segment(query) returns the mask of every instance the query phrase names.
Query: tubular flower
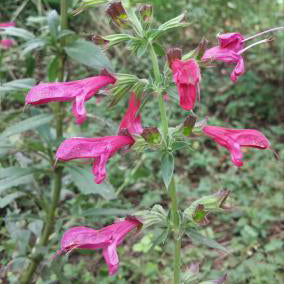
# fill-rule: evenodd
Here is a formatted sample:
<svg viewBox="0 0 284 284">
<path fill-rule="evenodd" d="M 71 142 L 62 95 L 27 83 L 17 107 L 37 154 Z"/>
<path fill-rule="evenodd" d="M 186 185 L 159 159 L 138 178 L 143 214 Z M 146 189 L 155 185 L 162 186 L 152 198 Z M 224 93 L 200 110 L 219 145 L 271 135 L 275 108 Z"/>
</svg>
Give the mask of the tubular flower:
<svg viewBox="0 0 284 284">
<path fill-rule="evenodd" d="M 226 34 L 222 34 L 218 36 L 219 45 L 206 50 L 202 58 L 203 61 L 222 61 L 228 63 L 237 63 L 231 74 L 231 81 L 236 82 L 239 76 L 245 73 L 244 59 L 241 55 L 241 51 L 244 47 L 244 37 L 239 33 L 228 33 Z"/>
<path fill-rule="evenodd" d="M 57 256 L 63 253 L 68 253 L 77 248 L 82 249 L 96 250 L 102 248 L 103 250 L 103 255 L 109 270 L 109 275 L 113 275 L 117 273 L 119 265 L 119 260 L 117 252 L 117 247 L 122 244 L 127 234 L 131 231 L 144 225 L 137 219 L 133 217 L 129 217 L 122 220 L 98 230 L 82 226 L 76 227 L 71 228 L 65 232 L 61 240 L 61 249 L 57 252 Z"/>
<path fill-rule="evenodd" d="M 101 88 L 105 87 L 110 84 L 114 84 L 116 80 L 111 74 L 95 76 L 80 80 L 67 82 L 41 83 L 30 90 L 26 97 L 26 104 L 30 104 L 35 105 L 58 101 L 64 102 L 65 101 L 73 101 L 72 110 L 78 124 L 82 124 L 86 119 L 87 115 L 85 107 L 85 102 L 92 98 Z"/>
<path fill-rule="evenodd" d="M 198 63 L 194 59 L 190 59 L 186 61 L 183 61 L 179 59 L 176 59 L 171 63 L 170 67 L 173 72 L 173 77 L 178 89 L 178 92 L 180 100 L 180 105 L 183 109 L 187 110 L 191 110 L 194 108 L 196 99 L 196 92 L 198 92 L 198 99 L 200 103 L 199 83 L 201 79 L 200 69 Z"/>
<path fill-rule="evenodd" d="M 2 48 L 7 50 L 8 49 L 14 44 L 14 41 L 11 39 L 2 39 L 4 40 L 0 40 L 0 45 Z"/>
<path fill-rule="evenodd" d="M 205 126 L 202 131 L 208 136 L 212 138 L 220 145 L 226 148 L 230 151 L 232 161 L 236 166 L 240 167 L 243 165 L 242 158 L 242 154 L 241 147 L 245 147 L 262 149 L 266 149 L 270 148 L 270 143 L 268 139 L 260 132 L 256 130 L 252 129 L 234 129 L 224 128 L 213 126 Z"/>
<path fill-rule="evenodd" d="M 136 141 L 128 134 L 140 134 L 142 129 L 141 122 L 141 116 L 136 117 L 136 113 L 140 104 L 140 101 L 135 101 L 135 94 L 132 95 L 129 101 L 129 106 L 120 126 L 119 135 L 115 136 L 108 136 L 97 138 L 71 138 L 64 141 L 57 150 L 56 157 L 57 160 L 67 161 L 80 158 L 94 158 L 93 169 L 93 173 L 95 177 L 95 182 L 98 184 L 102 183 L 106 176 L 106 164 L 109 158 L 111 158 L 118 150 L 131 147 Z"/>
<path fill-rule="evenodd" d="M 129 100 L 129 105 L 127 110 L 122 120 L 119 128 L 119 132 L 126 128 L 131 135 L 140 134 L 144 131 L 143 130 L 141 122 L 141 115 L 137 115 L 140 105 L 140 100 L 136 98 L 135 94 L 133 92 Z"/>
</svg>

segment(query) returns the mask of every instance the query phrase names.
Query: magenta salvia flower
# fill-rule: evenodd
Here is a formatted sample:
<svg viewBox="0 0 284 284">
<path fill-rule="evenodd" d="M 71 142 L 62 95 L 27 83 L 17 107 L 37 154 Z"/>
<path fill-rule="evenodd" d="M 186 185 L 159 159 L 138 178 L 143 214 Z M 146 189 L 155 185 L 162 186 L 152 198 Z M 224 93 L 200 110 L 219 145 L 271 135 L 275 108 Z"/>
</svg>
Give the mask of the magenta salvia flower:
<svg viewBox="0 0 284 284">
<path fill-rule="evenodd" d="M 119 128 L 119 132 L 123 131 L 123 129 L 127 129 L 130 134 L 134 135 L 138 135 L 142 133 L 143 131 L 141 120 L 141 115 L 137 115 L 137 111 L 139 110 L 140 104 L 140 100 L 136 98 L 135 92 L 134 94 L 133 92 L 129 100 L 129 105 L 127 110 L 122 120 Z"/>
<path fill-rule="evenodd" d="M 202 58 L 203 61 L 222 61 L 228 63 L 237 63 L 231 74 L 231 80 L 236 83 L 238 76 L 243 75 L 245 71 L 244 60 L 240 53 L 240 52 L 244 47 L 244 37 L 239 33 L 228 33 L 224 34 L 218 35 L 219 45 L 206 50 Z"/>
<path fill-rule="evenodd" d="M 63 253 L 68 253 L 77 248 L 80 249 L 85 249 L 96 250 L 102 248 L 103 250 L 103 255 L 107 265 L 108 265 L 109 274 L 113 275 L 117 273 L 119 265 L 119 260 L 117 252 L 117 247 L 122 244 L 127 234 L 131 231 L 142 226 L 144 224 L 137 219 L 133 217 L 129 217 L 110 225 L 105 227 L 101 229 L 97 230 L 83 226 L 71 228 L 65 232 L 61 240 L 61 249 L 56 253 L 59 255 Z"/>
<path fill-rule="evenodd" d="M 194 59 L 190 59 L 186 61 L 183 61 L 179 59 L 175 59 L 170 66 L 173 72 L 173 77 L 178 89 L 178 92 L 180 100 L 180 105 L 183 109 L 187 110 L 191 110 L 194 108 L 196 99 L 196 94 L 198 91 L 198 98 L 200 103 L 200 98 L 199 83 L 201 79 L 200 69 L 198 63 Z"/>
<path fill-rule="evenodd" d="M 2 48 L 7 50 L 8 49 L 14 44 L 14 41 L 11 39 L 2 39 L 4 40 L 0 40 L 0 45 Z"/>
<path fill-rule="evenodd" d="M 86 119 L 87 115 L 85 107 L 85 102 L 92 98 L 100 89 L 116 82 L 116 78 L 109 74 L 95 76 L 80 80 L 67 82 L 43 83 L 33 87 L 29 92 L 26 97 L 26 104 L 30 104 L 35 105 L 58 101 L 64 102 L 65 101 L 73 101 L 72 110 L 78 124 L 82 124 Z"/>
<path fill-rule="evenodd" d="M 6 28 L 15 26 L 17 24 L 14 22 L 3 22 L 1 23 L 0 24 L 0 28 Z"/>
<path fill-rule="evenodd" d="M 241 147 L 248 147 L 262 149 L 266 149 L 270 148 L 270 143 L 268 139 L 260 132 L 256 130 L 252 129 L 232 129 L 213 126 L 205 126 L 202 131 L 208 136 L 212 138 L 220 145 L 226 148 L 230 151 L 232 161 L 235 165 L 239 167 L 243 165 L 242 158 L 242 154 Z"/>
<path fill-rule="evenodd" d="M 135 94 L 133 93 L 130 98 L 129 102 L 129 106 L 120 126 L 119 132 L 119 136 L 108 136 L 97 138 L 71 138 L 64 141 L 63 142 L 58 149 L 56 155 L 56 160 L 68 161 L 70 160 L 82 158 L 94 158 L 93 169 L 93 173 L 95 177 L 95 181 L 98 185 L 106 178 L 106 164 L 109 158 L 110 158 L 119 150 L 131 147 L 135 142 L 131 135 L 140 134 L 143 130 L 141 124 L 141 116 L 136 114 L 140 105 L 140 101 L 135 99 Z"/>
</svg>

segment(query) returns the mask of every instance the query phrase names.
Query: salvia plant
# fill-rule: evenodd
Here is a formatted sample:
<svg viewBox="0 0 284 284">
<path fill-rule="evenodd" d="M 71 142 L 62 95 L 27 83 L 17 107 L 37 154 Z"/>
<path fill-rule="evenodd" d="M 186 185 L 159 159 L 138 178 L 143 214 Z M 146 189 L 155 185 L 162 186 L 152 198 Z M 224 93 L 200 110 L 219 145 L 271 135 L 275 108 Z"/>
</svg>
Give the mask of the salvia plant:
<svg viewBox="0 0 284 284">
<path fill-rule="evenodd" d="M 274 28 L 246 38 L 238 32 L 217 35 L 217 43 L 211 48 L 204 37 L 193 51 L 183 51 L 176 46 L 168 49 L 165 56 L 161 56 L 164 50 L 161 37 L 173 30 L 188 26 L 185 15 L 180 15 L 158 26 L 154 25 L 152 5 L 146 4 L 136 5 L 126 0 L 119 2 L 103 0 L 84 0 L 74 15 L 96 5 L 105 5 L 105 12 L 121 33 L 107 35 L 93 34 L 93 45 L 99 45 L 101 49 L 109 49 L 116 45 L 122 45 L 138 57 L 147 56 L 151 58 L 152 68 L 149 67 L 148 78 L 140 78 L 133 74 L 115 73 L 107 63 L 102 64 L 100 75 L 67 82 L 64 70 L 67 58 L 66 53 L 72 57 L 72 51 L 68 46 L 68 41 L 74 37 L 74 33 L 68 29 L 67 16 L 67 0 L 61 0 L 61 12 L 60 23 L 56 14 L 50 14 L 48 24 L 52 36 L 47 40 L 39 39 L 24 52 L 47 45 L 52 45 L 55 58 L 52 71 L 49 75 L 49 80 L 54 82 L 41 83 L 31 88 L 25 99 L 26 105 L 36 106 L 56 102 L 52 106 L 55 122 L 58 147 L 56 153 L 50 160 L 50 165 L 53 169 L 53 188 L 44 223 L 44 227 L 37 244 L 45 248 L 52 233 L 61 189 L 64 167 L 77 159 L 91 159 L 93 176 L 95 183 L 102 184 L 107 176 L 106 166 L 109 159 L 120 152 L 135 151 L 141 153 L 151 151 L 157 154 L 157 158 L 160 162 L 161 174 L 170 202 L 169 210 L 157 204 L 147 210 L 136 212 L 107 226 L 99 228 L 91 228 L 83 225 L 69 228 L 62 236 L 59 249 L 54 255 L 53 261 L 58 261 L 59 255 L 70 254 L 74 249 L 102 250 L 103 257 L 108 267 L 109 275 L 115 275 L 119 268 L 119 257 L 117 249 L 132 231 L 141 231 L 159 227 L 162 233 L 153 241 L 153 246 L 167 242 L 173 242 L 173 260 L 168 266 L 172 265 L 172 283 L 224 283 L 227 279 L 227 272 L 221 272 L 218 279 L 204 281 L 200 280 L 198 263 L 182 263 L 181 248 L 183 238 L 188 238 L 229 253 L 222 245 L 202 234 L 199 229 L 208 222 L 208 214 L 223 212 L 231 208 L 226 202 L 230 192 L 223 189 L 210 196 L 204 196 L 188 205 L 184 211 L 180 210 L 175 183 L 175 157 L 177 149 L 191 150 L 192 141 L 206 135 L 230 153 L 232 164 L 240 168 L 244 161 L 242 148 L 272 149 L 269 140 L 260 131 L 253 129 L 236 129 L 211 125 L 209 117 L 198 117 L 201 109 L 202 91 L 202 73 L 219 62 L 231 63 L 233 65 L 230 78 L 235 84 L 245 73 L 245 53 L 253 46 L 270 41 L 271 37 L 264 37 L 269 33 L 283 28 Z M 128 101 L 128 106 L 115 135 L 100 137 L 71 137 L 64 140 L 64 126 L 65 113 L 70 103 L 74 122 L 80 125 L 92 117 L 87 113 L 86 106 L 90 98 L 108 93 L 111 98 L 111 106 L 115 106 L 121 100 L 126 97 Z M 20 277 L 20 283 L 32 283 L 33 275 L 38 265 L 43 258 L 43 254 L 35 248 L 31 253 L 29 264 Z M 160 121 L 155 125 L 143 126 L 143 108 L 148 104 L 156 104 L 160 112 Z M 166 106 L 178 98 L 180 107 L 180 125 L 171 126 Z M 0 23 L 1 35 L 15 35 L 19 32 L 14 23 Z M 0 43 L 5 49 L 14 43 L 7 38 Z M 33 40 L 32 35 L 25 34 L 26 38 Z M 183 270 L 181 265 L 187 265 L 189 269 Z M 250 43 L 258 37 L 263 37 L 258 41 Z"/>
</svg>

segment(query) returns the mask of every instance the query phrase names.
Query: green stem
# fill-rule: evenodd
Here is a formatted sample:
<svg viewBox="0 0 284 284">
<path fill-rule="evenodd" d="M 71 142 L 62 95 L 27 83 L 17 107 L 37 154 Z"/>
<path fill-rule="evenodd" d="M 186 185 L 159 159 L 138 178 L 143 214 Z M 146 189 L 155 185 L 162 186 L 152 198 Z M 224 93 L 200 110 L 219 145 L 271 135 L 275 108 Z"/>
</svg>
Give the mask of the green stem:
<svg viewBox="0 0 284 284">
<path fill-rule="evenodd" d="M 176 284 L 180 284 L 180 276 L 181 256 L 180 254 L 181 246 L 180 225 L 179 222 L 178 208 L 176 192 L 174 177 L 173 176 L 169 187 L 170 196 L 171 200 L 171 214 L 173 226 L 174 236 L 175 249 L 174 270 L 174 279 L 173 283 Z"/>
<path fill-rule="evenodd" d="M 40 237 L 39 243 L 39 247 L 43 247 L 47 246 L 51 233 L 52 233 L 55 221 L 56 211 L 57 208 L 62 186 L 62 181 L 63 167 L 57 167 L 54 171 L 54 175 L 52 191 L 51 203 L 46 218 L 43 231 Z M 28 284 L 32 282 L 33 275 L 44 256 L 36 249 L 32 255 L 27 269 L 25 269 L 20 278 L 20 284 Z M 63 108 L 61 103 L 56 103 L 53 110 L 55 119 L 56 135 L 57 140 L 61 140 L 63 133 Z M 61 20 L 61 29 L 67 29 L 67 0 L 61 0 L 60 4 Z M 65 56 L 64 52 L 61 56 L 61 71 L 58 77 L 59 81 L 63 81 L 64 75 Z"/>
<path fill-rule="evenodd" d="M 180 253 L 181 249 L 181 242 L 179 218 L 178 210 L 178 206 L 176 192 L 174 177 L 173 176 L 168 189 L 171 201 L 171 215 L 173 226 L 173 231 L 175 247 L 174 256 L 174 275 L 173 284 L 180 284 L 180 277 L 181 255 Z M 162 123 L 163 136 L 165 141 L 168 142 L 168 121 L 162 92 L 159 92 L 159 103 L 160 115 Z M 149 43 L 149 49 L 152 62 L 155 79 L 158 85 L 160 84 L 161 80 L 161 76 L 159 68 L 157 56 L 153 47 L 152 43 Z"/>
<path fill-rule="evenodd" d="M 163 136 L 166 142 L 168 135 L 168 122 L 165 107 L 164 103 L 163 96 L 162 92 L 159 92 L 159 106 L 161 119 L 162 125 Z M 161 81 L 160 69 L 159 68 L 158 59 L 152 44 L 150 41 L 149 46 L 149 50 L 152 62 L 153 70 L 156 82 L 157 82 L 158 85 Z"/>
</svg>

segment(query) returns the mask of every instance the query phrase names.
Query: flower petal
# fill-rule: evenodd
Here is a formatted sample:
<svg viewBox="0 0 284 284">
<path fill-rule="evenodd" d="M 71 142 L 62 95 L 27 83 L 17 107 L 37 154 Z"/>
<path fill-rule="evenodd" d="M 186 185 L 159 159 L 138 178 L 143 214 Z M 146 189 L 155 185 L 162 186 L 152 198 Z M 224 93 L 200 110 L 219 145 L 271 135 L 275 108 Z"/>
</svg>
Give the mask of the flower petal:
<svg viewBox="0 0 284 284">
<path fill-rule="evenodd" d="M 105 259 L 107 266 L 108 264 L 109 275 L 113 275 L 117 273 L 119 265 L 119 259 L 117 253 L 116 247 L 116 243 L 112 243 L 112 244 L 108 246 L 103 249 L 103 255 Z"/>
<path fill-rule="evenodd" d="M 140 105 L 140 100 L 135 98 L 136 97 L 135 93 L 132 93 L 130 99 L 129 98 L 128 108 L 121 122 L 119 129 L 119 134 L 123 129 L 127 129 L 130 134 L 141 134 L 143 131 L 141 120 L 141 114 L 137 115 Z"/>
</svg>

